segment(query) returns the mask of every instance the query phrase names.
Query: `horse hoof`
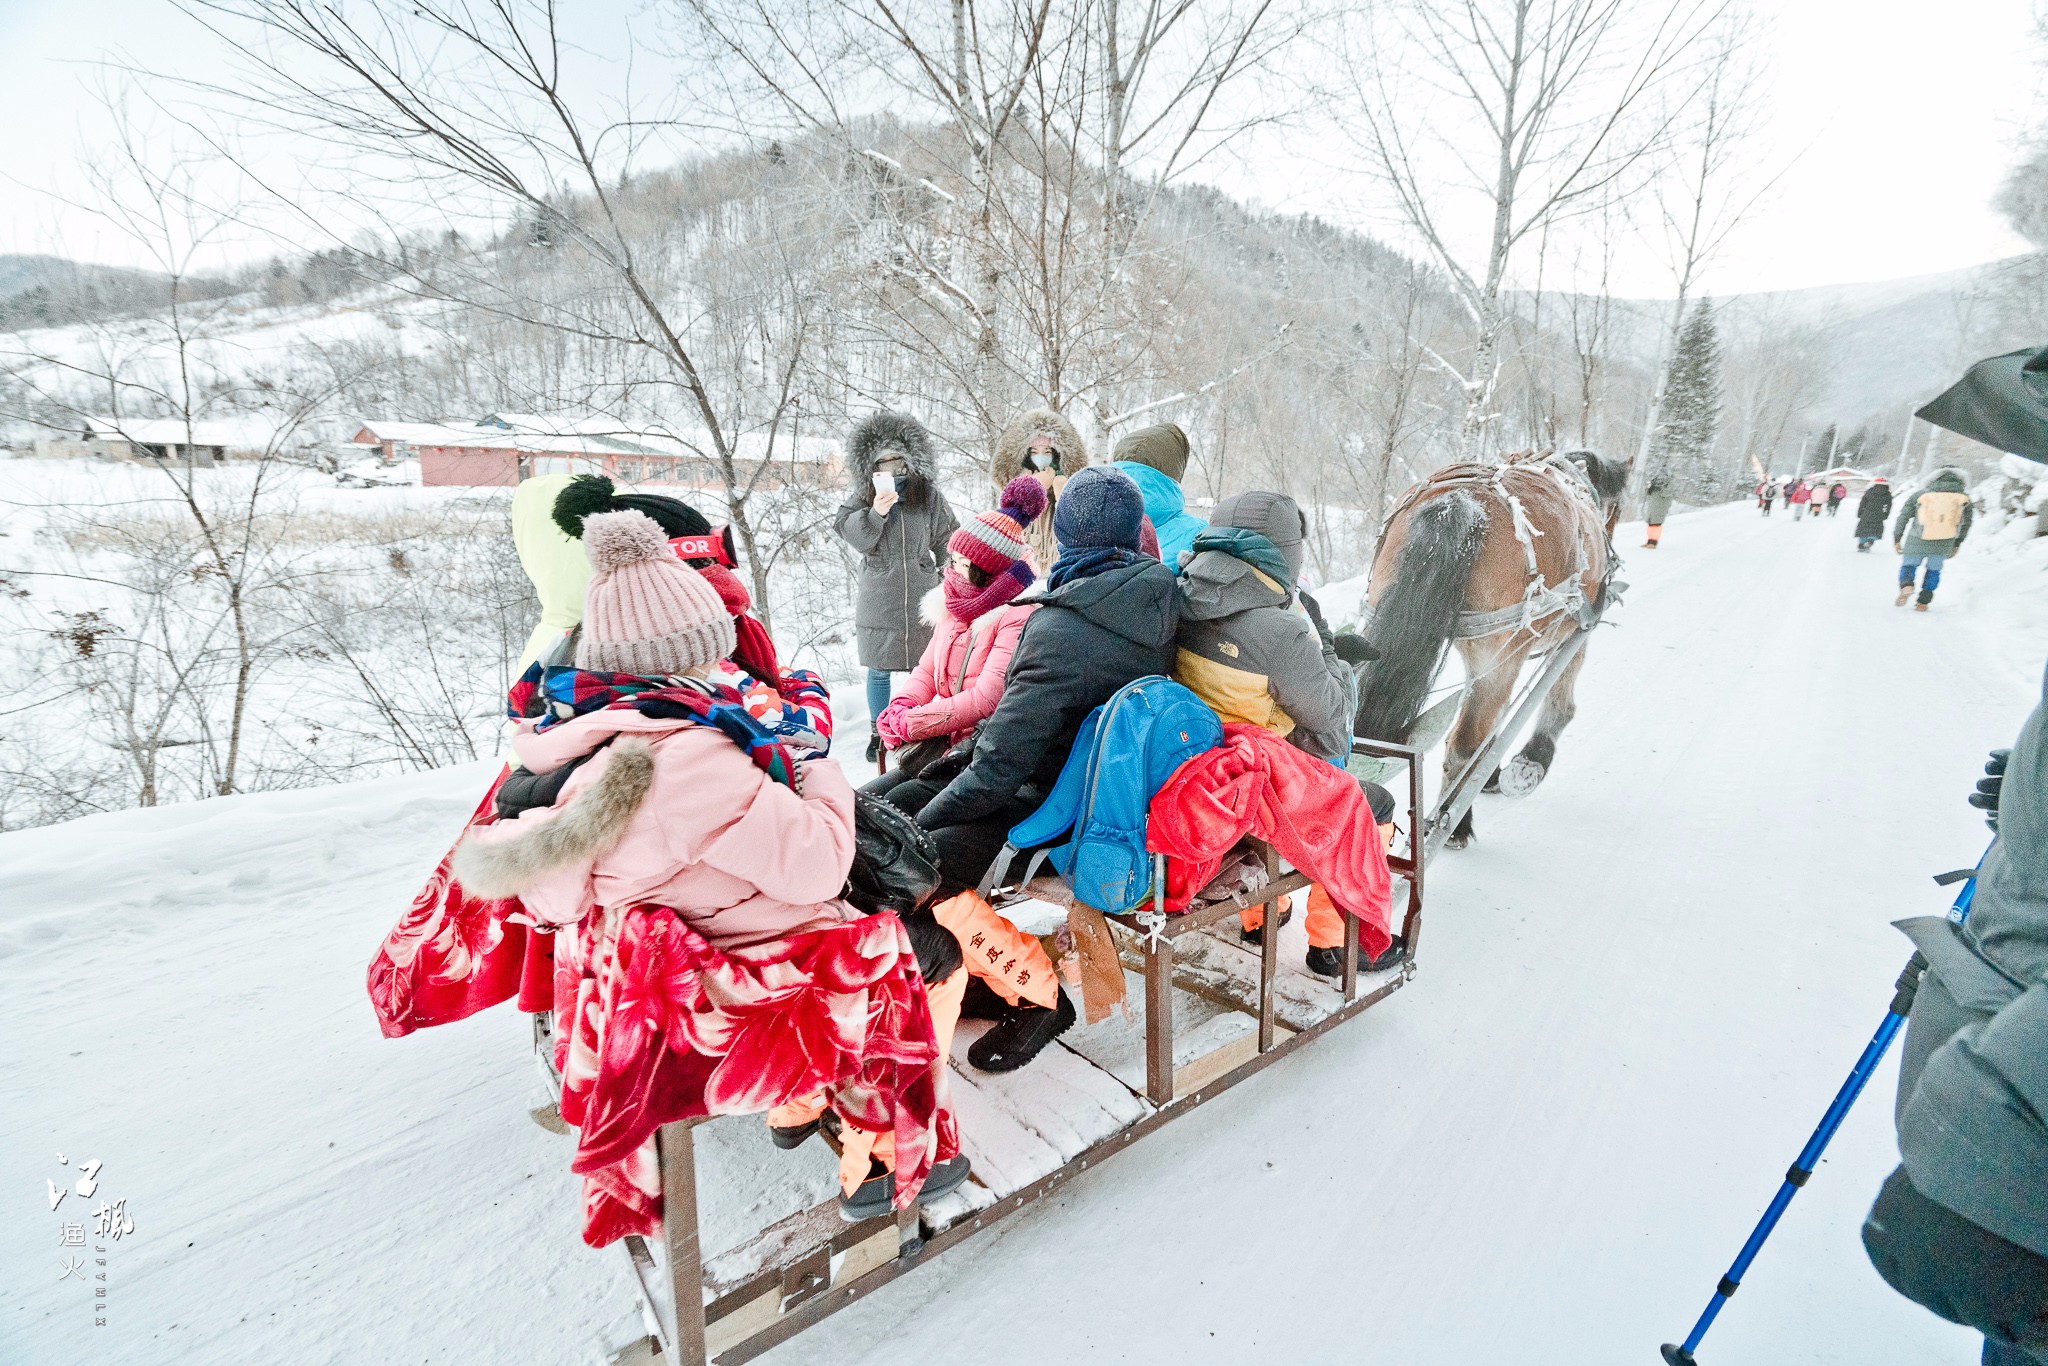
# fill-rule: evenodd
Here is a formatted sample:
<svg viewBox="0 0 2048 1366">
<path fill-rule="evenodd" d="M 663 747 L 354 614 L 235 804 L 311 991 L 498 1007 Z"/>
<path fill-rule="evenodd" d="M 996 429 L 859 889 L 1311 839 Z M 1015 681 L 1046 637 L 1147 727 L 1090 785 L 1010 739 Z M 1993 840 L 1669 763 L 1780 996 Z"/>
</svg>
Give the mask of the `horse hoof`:
<svg viewBox="0 0 2048 1366">
<path fill-rule="evenodd" d="M 1454 833 L 1445 840 L 1445 848 L 1452 850 L 1462 850 L 1469 846 L 1471 838 L 1470 834 Z"/>
<path fill-rule="evenodd" d="M 1518 756 L 1502 766 L 1499 787 L 1500 792 L 1512 798 L 1525 797 L 1535 790 L 1547 774 L 1547 767 L 1524 756 Z"/>
</svg>

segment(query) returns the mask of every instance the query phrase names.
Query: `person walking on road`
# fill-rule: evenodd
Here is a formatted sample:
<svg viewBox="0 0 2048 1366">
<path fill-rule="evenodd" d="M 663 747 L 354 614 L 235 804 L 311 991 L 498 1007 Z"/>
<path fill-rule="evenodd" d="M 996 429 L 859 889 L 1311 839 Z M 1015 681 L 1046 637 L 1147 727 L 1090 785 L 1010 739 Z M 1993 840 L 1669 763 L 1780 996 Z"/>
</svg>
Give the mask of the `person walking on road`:
<svg viewBox="0 0 2048 1366">
<path fill-rule="evenodd" d="M 1893 505 L 1892 491 L 1886 479 L 1880 475 L 1859 499 L 1855 533 L 1859 553 L 1867 553 L 1872 545 L 1882 536 Z"/>
<path fill-rule="evenodd" d="M 1847 496 L 1848 490 L 1846 484 L 1839 482 L 1834 482 L 1829 489 L 1827 500 L 1827 515 L 1831 517 L 1838 515 L 1840 507 Z"/>
<path fill-rule="evenodd" d="M 1811 488 L 1803 478 L 1796 478 L 1788 490 L 1786 496 L 1789 511 L 1795 519 L 1803 519 L 1812 495 Z"/>
<path fill-rule="evenodd" d="M 1903 606 L 1914 594 L 1916 572 L 1925 566 L 1914 610 L 1927 612 L 1939 584 L 1945 560 L 1954 557 L 1972 527 L 1974 511 L 1960 474 L 1952 469 L 1943 469 L 1921 490 L 1905 498 L 1893 528 L 1894 550 L 1902 555 L 1895 605 Z"/>
<path fill-rule="evenodd" d="M 1773 476 L 1758 486 L 1758 498 L 1762 515 L 1769 518 L 1782 490 L 1779 481 Z"/>
<path fill-rule="evenodd" d="M 1653 477 L 1647 487 L 1646 508 L 1646 540 L 1642 548 L 1657 548 L 1660 541 L 1663 524 L 1669 513 L 1673 501 L 1667 476 L 1660 474 Z"/>
<path fill-rule="evenodd" d="M 911 670 L 920 659 L 933 631 L 918 614 L 922 598 L 939 584 L 947 540 L 958 526 L 956 517 L 936 483 L 936 462 L 929 434 L 917 418 L 885 410 L 865 418 L 848 437 L 847 458 L 853 484 L 834 521 L 838 534 L 862 557 L 854 615 L 859 663 L 867 670 L 866 695 L 871 723 L 889 706 L 892 674 Z M 882 741 L 878 731 L 869 740 L 868 761 L 879 761 Z"/>
</svg>

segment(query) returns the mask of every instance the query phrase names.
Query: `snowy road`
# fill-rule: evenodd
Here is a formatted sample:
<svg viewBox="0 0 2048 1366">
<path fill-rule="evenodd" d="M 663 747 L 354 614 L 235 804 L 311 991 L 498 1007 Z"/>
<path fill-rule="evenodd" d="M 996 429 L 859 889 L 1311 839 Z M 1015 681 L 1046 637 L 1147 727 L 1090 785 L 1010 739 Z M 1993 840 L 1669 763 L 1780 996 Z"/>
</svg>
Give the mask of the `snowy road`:
<svg viewBox="0 0 2048 1366">
<path fill-rule="evenodd" d="M 1908 947 L 1886 922 L 1943 905 L 1926 874 L 1973 860 L 1986 835 L 1963 801 L 1984 749 L 2010 740 L 2037 694 L 2042 632 L 1993 634 L 2008 613 L 1961 559 L 1934 614 L 1892 609 L 1889 557 L 1854 555 L 1845 519 L 1804 526 L 1725 508 L 1674 520 L 1658 553 L 1629 553 L 1623 626 L 1596 639 L 1556 773 L 1528 802 L 1482 804 L 1477 844 L 1435 866 L 1420 977 L 1390 1002 L 1064 1188 L 1062 1194 L 796 1339 L 769 1362 L 1043 1362 L 1646 1363 L 1686 1328 L 1880 1015 Z M 564 1143 L 524 1120 L 532 1070 L 509 1010 L 393 1043 L 377 1037 L 360 982 L 371 951 L 475 797 L 480 770 L 114 816 L 0 837 L 0 992 L 10 1004 L 10 1047 L 0 1066 L 0 1362 L 585 1362 L 638 1331 L 621 1257 L 581 1247 Z M 1714 1364 L 1974 1362 L 1972 1339 L 1894 1298 L 1866 1266 L 1855 1229 L 1892 1155 L 1886 1071 L 1708 1341 Z M 81 1153 L 103 1159 L 102 1193 L 128 1198 L 137 1232 L 110 1255 L 109 1327 L 93 1328 L 90 1291 L 60 1277 L 60 1228 L 86 1201 L 46 1209 L 45 1180 L 75 1179 Z"/>
</svg>

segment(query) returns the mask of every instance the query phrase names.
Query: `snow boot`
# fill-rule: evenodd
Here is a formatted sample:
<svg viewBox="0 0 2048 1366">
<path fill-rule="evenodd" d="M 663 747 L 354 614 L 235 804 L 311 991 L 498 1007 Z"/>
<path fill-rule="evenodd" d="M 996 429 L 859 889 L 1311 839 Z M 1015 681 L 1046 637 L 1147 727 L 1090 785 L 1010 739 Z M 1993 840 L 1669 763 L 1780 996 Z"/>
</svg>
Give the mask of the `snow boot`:
<svg viewBox="0 0 2048 1366">
<path fill-rule="evenodd" d="M 970 975 L 964 991 L 960 1011 L 961 1018 L 978 1019 L 995 1021 L 1003 1019 L 1012 1008 L 984 979 Z"/>
<path fill-rule="evenodd" d="M 1895 606 L 1904 606 L 1915 592 L 1913 582 L 1909 581 L 1900 585 L 1895 601 Z"/>
<path fill-rule="evenodd" d="M 1341 978 L 1343 952 L 1341 948 L 1310 948 L 1306 958 L 1306 965 L 1311 973 L 1324 977 Z M 1405 960 L 1406 946 L 1401 936 L 1394 936 L 1388 948 L 1375 958 L 1368 959 L 1361 957 L 1357 968 L 1361 974 L 1385 971 L 1395 967 Z"/>
<path fill-rule="evenodd" d="M 867 762 L 879 764 L 882 762 L 882 741 L 879 734 L 871 734 L 865 753 Z"/>
<path fill-rule="evenodd" d="M 969 1047 L 969 1061 L 976 1069 L 990 1073 L 1006 1073 L 1022 1068 L 1057 1037 L 1076 1023 L 1077 1011 L 1062 987 L 1058 990 L 1056 1008 L 1048 1009 L 1022 1002 L 1006 1011 L 1004 1019 Z"/>
<path fill-rule="evenodd" d="M 889 1215 L 893 1207 L 894 1185 L 893 1173 L 878 1160 L 871 1159 L 870 1174 L 850 1196 L 842 1193 L 839 1204 L 841 1218 L 851 1224 Z M 971 1162 L 965 1155 L 957 1155 L 933 1166 L 919 1194 L 919 1202 L 938 1198 L 959 1187 L 971 1173 Z"/>
<path fill-rule="evenodd" d="M 1260 927 L 1247 929 L 1240 924 L 1240 939 L 1244 944 L 1258 949 L 1263 943 L 1263 921 Z M 1279 927 L 1284 930 L 1292 920 L 1294 912 L 1291 904 L 1282 911 L 1279 921 Z"/>
<path fill-rule="evenodd" d="M 1931 603 L 1931 596 L 1923 594 L 1915 604 L 1914 611 L 1924 613 L 1929 611 Z"/>
<path fill-rule="evenodd" d="M 775 1147 L 782 1150 L 793 1150 L 799 1147 L 818 1131 L 820 1126 L 819 1120 L 814 1119 L 803 1124 L 786 1127 L 769 1126 L 769 1134 Z"/>
</svg>

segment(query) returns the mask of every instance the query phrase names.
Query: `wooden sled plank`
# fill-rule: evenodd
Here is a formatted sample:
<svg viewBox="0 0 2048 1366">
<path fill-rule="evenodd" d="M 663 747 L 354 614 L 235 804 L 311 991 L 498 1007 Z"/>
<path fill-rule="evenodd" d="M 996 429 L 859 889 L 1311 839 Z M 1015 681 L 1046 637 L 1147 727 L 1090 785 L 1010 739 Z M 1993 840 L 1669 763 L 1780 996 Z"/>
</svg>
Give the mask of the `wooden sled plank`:
<svg viewBox="0 0 2048 1366">
<path fill-rule="evenodd" d="M 1257 1020 L 1225 1006 L 1183 991 L 1172 992 L 1172 1066 L 1175 1079 L 1174 1096 L 1187 1094 L 1179 1080 L 1189 1067 L 1216 1050 L 1237 1045 L 1240 1037 L 1249 1037 L 1256 1053 Z M 1134 1007 L 1128 1020 L 1115 1017 L 1098 1025 L 1071 1031 L 1066 1038 L 1071 1049 L 1140 1095 L 1146 1090 L 1146 1036 L 1143 1007 Z M 1146 1000 L 1144 975 L 1127 970 L 1127 999 L 1134 1003 Z"/>
<path fill-rule="evenodd" d="M 1065 1161 L 1150 1112 L 1151 1107 L 1119 1080 L 1074 1051 L 1070 1046 L 1075 1030 L 1049 1046 L 1029 1065 L 1012 1073 L 988 1074 L 975 1070 L 967 1060 L 968 1046 L 990 1025 L 980 1021 L 963 1021 L 955 1035 L 952 1051 L 955 1091 L 964 1083 L 974 1088 L 987 1102 L 1048 1144 Z M 1090 1027 L 1077 1025 L 1076 1032 Z"/>
</svg>

